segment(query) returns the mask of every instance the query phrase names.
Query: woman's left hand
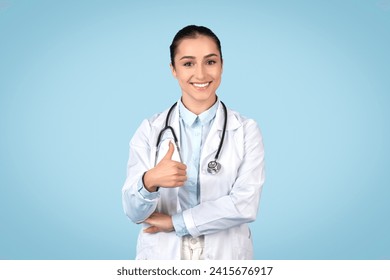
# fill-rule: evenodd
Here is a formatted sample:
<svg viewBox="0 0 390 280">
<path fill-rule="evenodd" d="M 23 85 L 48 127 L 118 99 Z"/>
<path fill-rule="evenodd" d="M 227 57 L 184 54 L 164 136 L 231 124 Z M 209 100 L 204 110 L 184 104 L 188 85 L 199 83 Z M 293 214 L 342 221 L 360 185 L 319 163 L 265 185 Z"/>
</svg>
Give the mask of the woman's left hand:
<svg viewBox="0 0 390 280">
<path fill-rule="evenodd" d="M 162 213 L 156 212 L 155 212 L 144 221 L 145 222 L 151 225 L 151 226 L 143 230 L 146 233 L 169 232 L 170 232 L 174 230 L 174 229 L 171 216 Z"/>
</svg>

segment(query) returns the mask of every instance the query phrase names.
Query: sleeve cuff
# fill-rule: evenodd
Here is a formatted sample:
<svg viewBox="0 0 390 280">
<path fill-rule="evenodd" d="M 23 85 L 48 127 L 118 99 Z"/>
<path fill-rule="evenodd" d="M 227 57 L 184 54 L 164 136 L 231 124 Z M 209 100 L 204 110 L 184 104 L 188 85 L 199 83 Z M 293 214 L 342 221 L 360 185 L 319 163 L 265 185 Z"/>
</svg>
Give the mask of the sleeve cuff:
<svg viewBox="0 0 390 280">
<path fill-rule="evenodd" d="M 160 195 L 159 191 L 153 192 L 149 192 L 144 186 L 142 178 L 138 181 L 138 190 L 139 194 L 145 199 L 150 200 L 158 199 L 157 198 L 161 196 Z"/>
<path fill-rule="evenodd" d="M 189 233 L 186 227 L 182 213 L 180 213 L 173 215 L 172 218 L 173 225 L 175 229 L 176 235 L 180 237 L 184 236 L 189 234 Z"/>
<path fill-rule="evenodd" d="M 189 233 L 192 237 L 197 237 L 201 235 L 195 224 L 192 214 L 192 208 L 188 209 L 183 212 L 182 213 L 183 219 L 185 222 L 185 224 Z"/>
</svg>

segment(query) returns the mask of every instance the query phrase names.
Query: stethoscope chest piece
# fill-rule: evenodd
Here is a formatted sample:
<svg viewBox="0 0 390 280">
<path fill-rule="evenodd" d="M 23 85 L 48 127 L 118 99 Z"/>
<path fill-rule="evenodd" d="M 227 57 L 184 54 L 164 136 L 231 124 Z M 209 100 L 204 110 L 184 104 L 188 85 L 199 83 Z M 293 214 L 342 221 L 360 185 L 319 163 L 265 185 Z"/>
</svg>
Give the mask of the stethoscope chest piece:
<svg viewBox="0 0 390 280">
<path fill-rule="evenodd" d="M 211 161 L 208 163 L 207 170 L 209 173 L 214 175 L 215 174 L 219 172 L 221 168 L 221 164 L 214 160 L 215 161 Z"/>
</svg>

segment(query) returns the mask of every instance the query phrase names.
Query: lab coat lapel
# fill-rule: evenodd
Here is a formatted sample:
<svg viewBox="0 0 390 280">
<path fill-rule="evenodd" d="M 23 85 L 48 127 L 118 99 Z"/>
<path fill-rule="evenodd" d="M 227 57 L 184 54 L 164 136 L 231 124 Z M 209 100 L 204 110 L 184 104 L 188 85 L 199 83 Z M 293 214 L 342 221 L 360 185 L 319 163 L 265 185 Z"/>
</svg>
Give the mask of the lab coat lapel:
<svg viewBox="0 0 390 280">
<path fill-rule="evenodd" d="M 180 142 L 181 136 L 180 132 L 179 113 L 178 104 L 177 104 L 173 112 L 169 123 L 172 127 L 175 133 L 178 140 L 179 149 L 181 150 Z M 173 188 L 172 191 L 174 194 L 173 196 L 175 197 L 176 203 L 175 201 L 177 212 L 181 212 L 182 211 L 181 209 L 180 202 L 178 198 L 178 196 L 179 188 Z"/>
<path fill-rule="evenodd" d="M 169 123 L 169 125 L 173 128 L 179 143 L 179 148 L 181 148 L 180 143 L 181 136 L 180 131 L 179 114 L 178 103 L 172 113 Z"/>
<path fill-rule="evenodd" d="M 215 120 L 206 139 L 205 144 L 203 145 L 201 158 L 202 166 L 206 166 L 209 161 L 214 159 L 220 143 L 222 136 L 224 126 L 225 116 L 223 107 L 220 102 L 216 115 Z M 242 125 L 238 120 L 234 113 L 227 108 L 227 123 L 225 136 L 223 145 L 221 150 L 221 154 L 230 151 L 226 151 L 226 147 L 229 140 L 228 134 L 238 128 Z"/>
<path fill-rule="evenodd" d="M 214 123 L 213 123 L 205 142 L 202 149 L 202 155 L 201 153 L 202 163 L 205 159 L 210 161 L 210 157 L 214 158 L 218 148 L 221 140 L 224 122 L 224 114 L 223 109 L 221 104 L 219 104 L 218 107 L 215 118 Z"/>
</svg>

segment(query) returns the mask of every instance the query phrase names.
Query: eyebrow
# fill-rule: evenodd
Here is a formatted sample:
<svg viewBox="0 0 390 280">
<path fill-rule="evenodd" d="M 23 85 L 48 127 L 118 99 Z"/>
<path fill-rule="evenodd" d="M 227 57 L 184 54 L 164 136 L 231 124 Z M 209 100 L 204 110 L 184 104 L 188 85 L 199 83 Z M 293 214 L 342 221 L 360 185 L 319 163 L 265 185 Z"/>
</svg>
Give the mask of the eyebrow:
<svg viewBox="0 0 390 280">
<path fill-rule="evenodd" d="M 180 60 L 187 59 L 196 59 L 196 57 L 192 56 L 184 56 L 180 58 Z M 205 56 L 204 57 L 204 58 L 208 58 L 216 56 L 215 57 L 219 56 L 217 54 L 211 53 L 213 54 L 209 54 Z"/>
</svg>

